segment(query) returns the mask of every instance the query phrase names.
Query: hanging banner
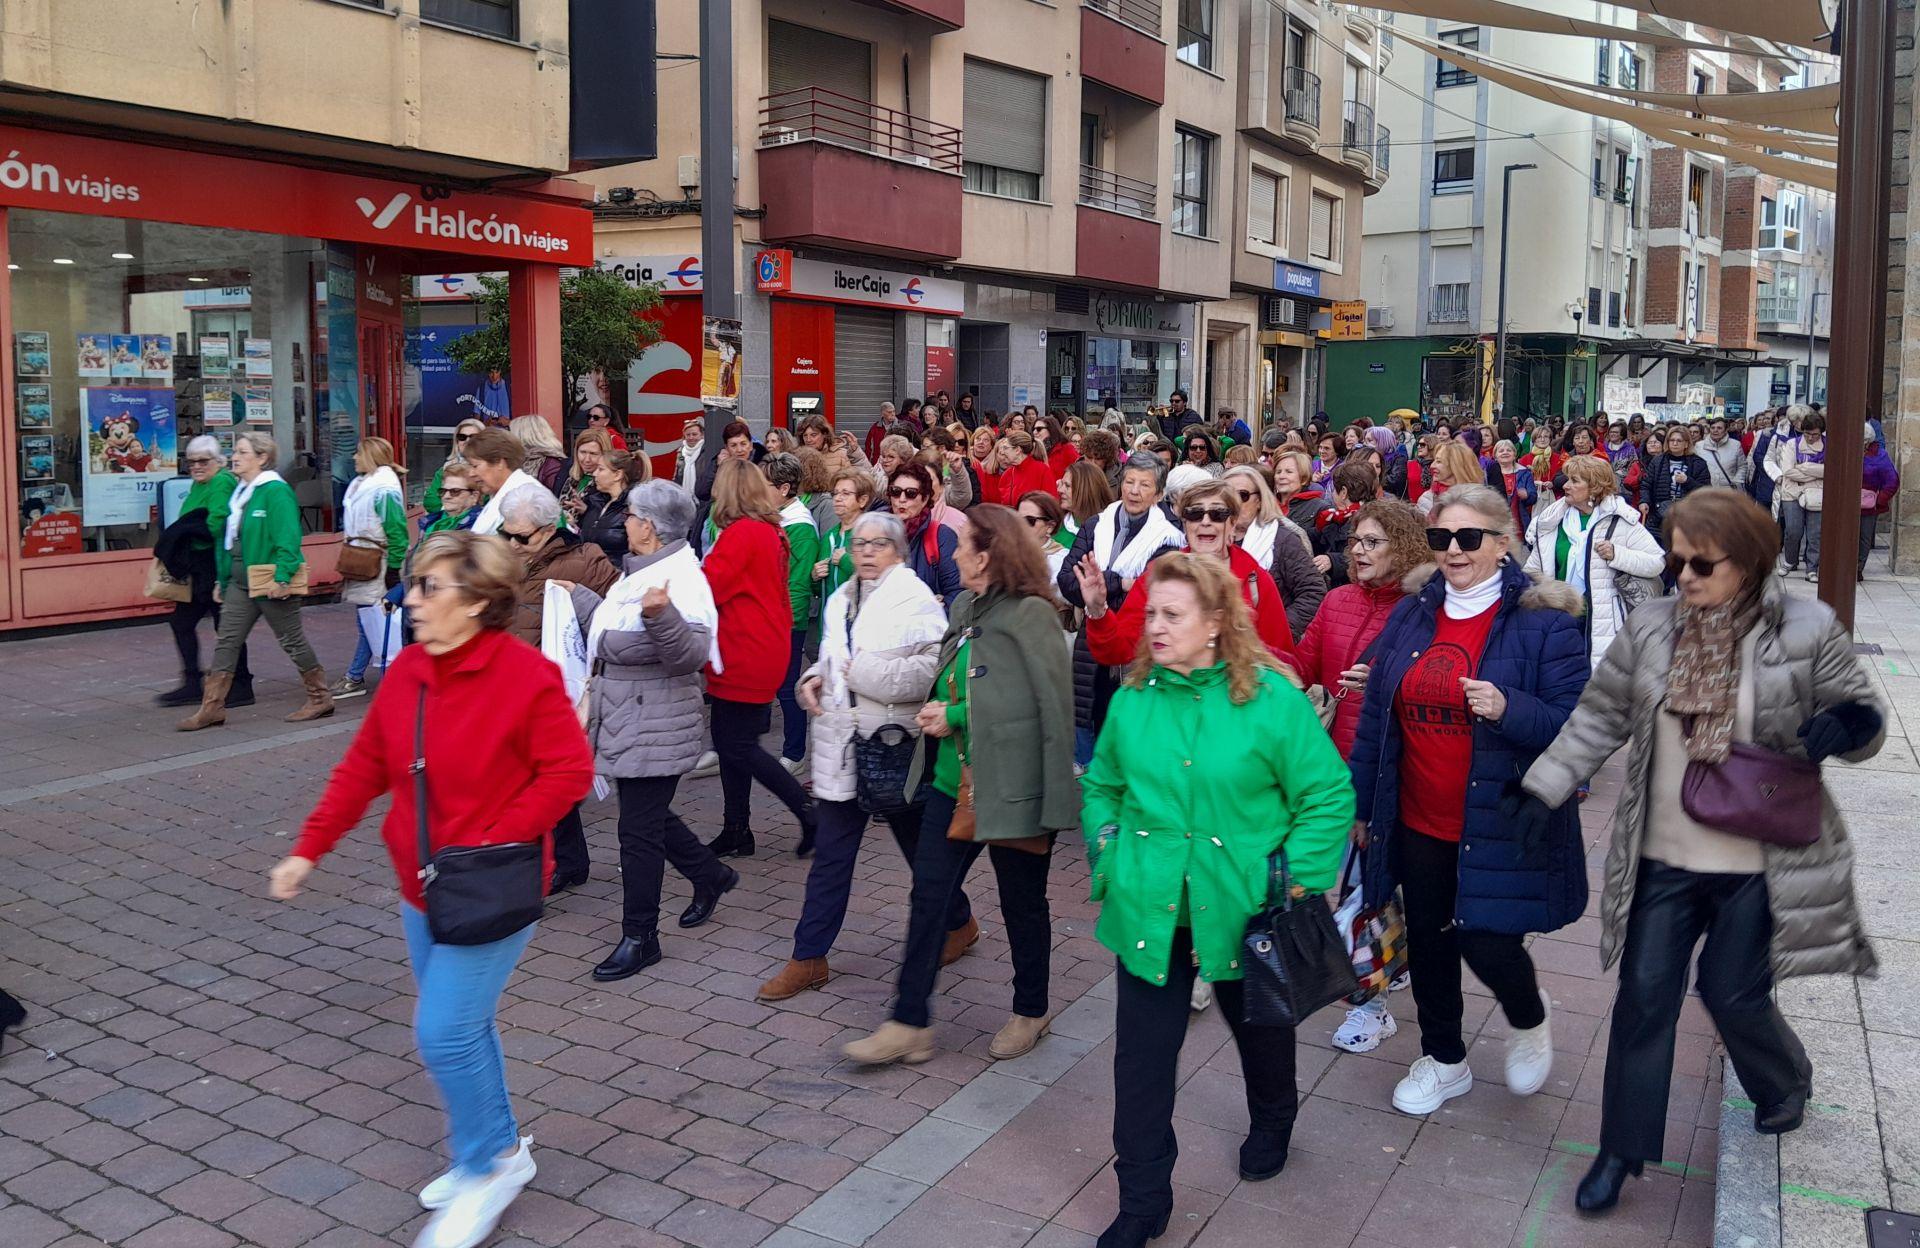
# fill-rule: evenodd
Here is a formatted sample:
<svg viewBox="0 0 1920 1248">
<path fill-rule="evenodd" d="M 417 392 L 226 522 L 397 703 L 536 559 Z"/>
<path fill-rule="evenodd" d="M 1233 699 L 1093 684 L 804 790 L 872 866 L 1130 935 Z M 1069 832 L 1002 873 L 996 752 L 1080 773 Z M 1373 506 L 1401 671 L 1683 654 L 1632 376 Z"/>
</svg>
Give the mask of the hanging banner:
<svg viewBox="0 0 1920 1248">
<path fill-rule="evenodd" d="M 702 404 L 732 410 L 738 408 L 740 371 L 742 366 L 742 323 L 736 319 L 705 317 L 703 323 Z"/>
<path fill-rule="evenodd" d="M 82 494 L 85 525 L 147 524 L 158 501 L 158 484 L 178 474 L 177 441 L 173 391 L 168 388 L 89 387 L 81 390 L 86 421 L 87 446 Z"/>
</svg>

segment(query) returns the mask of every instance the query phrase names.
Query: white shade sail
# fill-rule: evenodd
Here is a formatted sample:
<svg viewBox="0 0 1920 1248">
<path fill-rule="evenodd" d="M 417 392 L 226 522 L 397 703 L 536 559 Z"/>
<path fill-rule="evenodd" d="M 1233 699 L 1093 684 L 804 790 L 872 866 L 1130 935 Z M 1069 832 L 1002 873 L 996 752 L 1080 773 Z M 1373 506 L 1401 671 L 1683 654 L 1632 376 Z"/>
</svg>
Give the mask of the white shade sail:
<svg viewBox="0 0 1920 1248">
<path fill-rule="evenodd" d="M 1539 77 L 1647 105 L 1815 135 L 1833 136 L 1838 134 L 1837 117 L 1840 95 L 1839 83 L 1781 91 L 1697 94 L 1633 90 L 1611 86 L 1587 84 L 1543 74 Z"/>
<path fill-rule="evenodd" d="M 1828 47 L 1838 0 L 1613 0 L 1618 4 L 1674 22 L 1688 22 L 1718 31 L 1735 32 L 1770 41 L 1824 49 Z"/>
<path fill-rule="evenodd" d="M 1724 52 L 1722 45 L 1660 32 L 1543 12 L 1498 0 L 1368 0 L 1369 7 L 1456 22 L 1540 33 L 1623 40 L 1656 46 Z M 1404 32 L 1396 26 L 1396 37 Z"/>
</svg>

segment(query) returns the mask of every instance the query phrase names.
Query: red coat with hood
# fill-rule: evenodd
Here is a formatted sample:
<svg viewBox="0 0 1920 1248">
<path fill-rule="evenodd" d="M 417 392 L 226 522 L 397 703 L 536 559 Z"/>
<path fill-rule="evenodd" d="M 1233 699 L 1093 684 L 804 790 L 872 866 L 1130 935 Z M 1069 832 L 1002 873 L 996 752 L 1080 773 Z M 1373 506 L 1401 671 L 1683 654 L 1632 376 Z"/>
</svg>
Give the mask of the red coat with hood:
<svg viewBox="0 0 1920 1248">
<path fill-rule="evenodd" d="M 1371 643 L 1381 634 L 1394 608 L 1405 596 L 1399 580 L 1372 587 L 1350 582 L 1329 591 L 1311 625 L 1294 649 L 1293 666 L 1306 686 L 1320 685 L 1339 701 L 1329 732 L 1343 759 L 1350 756 L 1364 700 L 1363 696 L 1343 692 L 1339 682 L 1341 673 L 1354 666 Z"/>
</svg>

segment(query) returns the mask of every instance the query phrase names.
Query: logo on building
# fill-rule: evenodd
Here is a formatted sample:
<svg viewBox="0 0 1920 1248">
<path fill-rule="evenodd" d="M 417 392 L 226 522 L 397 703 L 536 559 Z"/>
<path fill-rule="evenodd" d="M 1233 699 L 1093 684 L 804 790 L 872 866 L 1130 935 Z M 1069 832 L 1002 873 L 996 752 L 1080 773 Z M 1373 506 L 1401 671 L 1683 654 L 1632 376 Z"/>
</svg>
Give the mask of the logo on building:
<svg viewBox="0 0 1920 1248">
<path fill-rule="evenodd" d="M 667 276 L 673 279 L 684 289 L 696 287 L 703 275 L 698 256 L 688 256 L 681 261 L 678 267 L 668 272 Z"/>
<path fill-rule="evenodd" d="M 410 200 L 410 195 L 404 192 L 395 194 L 383 207 L 376 206 L 374 202 L 364 197 L 357 198 L 356 205 L 359 210 L 372 224 L 374 228 L 384 230 L 391 226 Z"/>
<path fill-rule="evenodd" d="M 458 294 L 464 289 L 466 282 L 464 275 L 454 274 L 443 274 L 433 280 L 446 294 Z"/>
<path fill-rule="evenodd" d="M 790 251 L 770 248 L 759 253 L 755 263 L 756 287 L 761 292 L 784 292 L 791 289 L 792 255 Z"/>
<path fill-rule="evenodd" d="M 925 291 L 921 284 L 920 279 L 916 277 L 907 281 L 901 289 L 901 293 L 911 305 L 918 305 L 925 296 Z"/>
</svg>

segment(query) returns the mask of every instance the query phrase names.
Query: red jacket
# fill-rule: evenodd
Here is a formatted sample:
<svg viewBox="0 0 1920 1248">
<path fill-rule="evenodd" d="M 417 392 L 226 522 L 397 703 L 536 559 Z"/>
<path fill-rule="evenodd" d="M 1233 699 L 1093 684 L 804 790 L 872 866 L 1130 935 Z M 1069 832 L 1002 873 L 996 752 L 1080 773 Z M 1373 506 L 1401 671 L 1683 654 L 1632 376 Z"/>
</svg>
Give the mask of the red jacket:
<svg viewBox="0 0 1920 1248">
<path fill-rule="evenodd" d="M 983 501 L 1015 508 L 1022 497 L 1031 492 L 1040 491 L 1057 498 L 1059 474 L 1055 473 L 1045 460 L 1030 456 L 1019 464 L 995 474 L 981 473 Z"/>
<path fill-rule="evenodd" d="M 1276 658 L 1289 659 L 1295 645 L 1279 591 L 1269 573 L 1238 545 L 1229 548 L 1229 564 L 1253 613 L 1257 633 Z M 1146 593 L 1130 593 L 1121 607 L 1098 618 L 1087 617 L 1084 635 L 1089 652 L 1096 663 L 1112 666 L 1131 663 L 1138 653 L 1145 627 Z"/>
<path fill-rule="evenodd" d="M 790 656 L 793 615 L 788 589 L 788 545 L 781 528 L 762 520 L 744 518 L 731 523 L 720 534 L 702 564 L 718 610 L 718 640 L 723 672 L 707 667 L 707 692 L 715 698 L 750 704 L 771 703 L 783 683 Z"/>
<path fill-rule="evenodd" d="M 1047 456 L 1048 466 L 1056 481 L 1065 475 L 1068 468 L 1080 458 L 1079 451 L 1069 442 L 1063 442 L 1051 448 Z"/>
<path fill-rule="evenodd" d="M 1394 608 L 1405 595 L 1396 581 L 1375 587 L 1349 582 L 1330 591 L 1294 652 L 1292 661 L 1299 678 L 1308 686 L 1319 684 L 1338 700 L 1330 734 L 1343 759 L 1350 756 L 1364 701 L 1363 695 L 1343 694 L 1339 681 L 1341 673 L 1355 665 L 1369 644 L 1379 636 Z"/>
<path fill-rule="evenodd" d="M 393 799 L 381 827 L 403 897 L 417 908 L 424 905 L 418 873 L 416 804 L 410 771 L 421 690 L 426 690 L 424 721 L 430 849 L 543 841 L 546 877 L 553 868 L 551 829 L 591 788 L 594 760 L 557 666 L 535 648 L 501 631 L 487 631 L 447 655 L 429 656 L 420 645 L 403 648 L 379 684 L 360 728 L 290 852 L 318 862 L 360 819 L 371 802 L 384 793 Z"/>
</svg>

